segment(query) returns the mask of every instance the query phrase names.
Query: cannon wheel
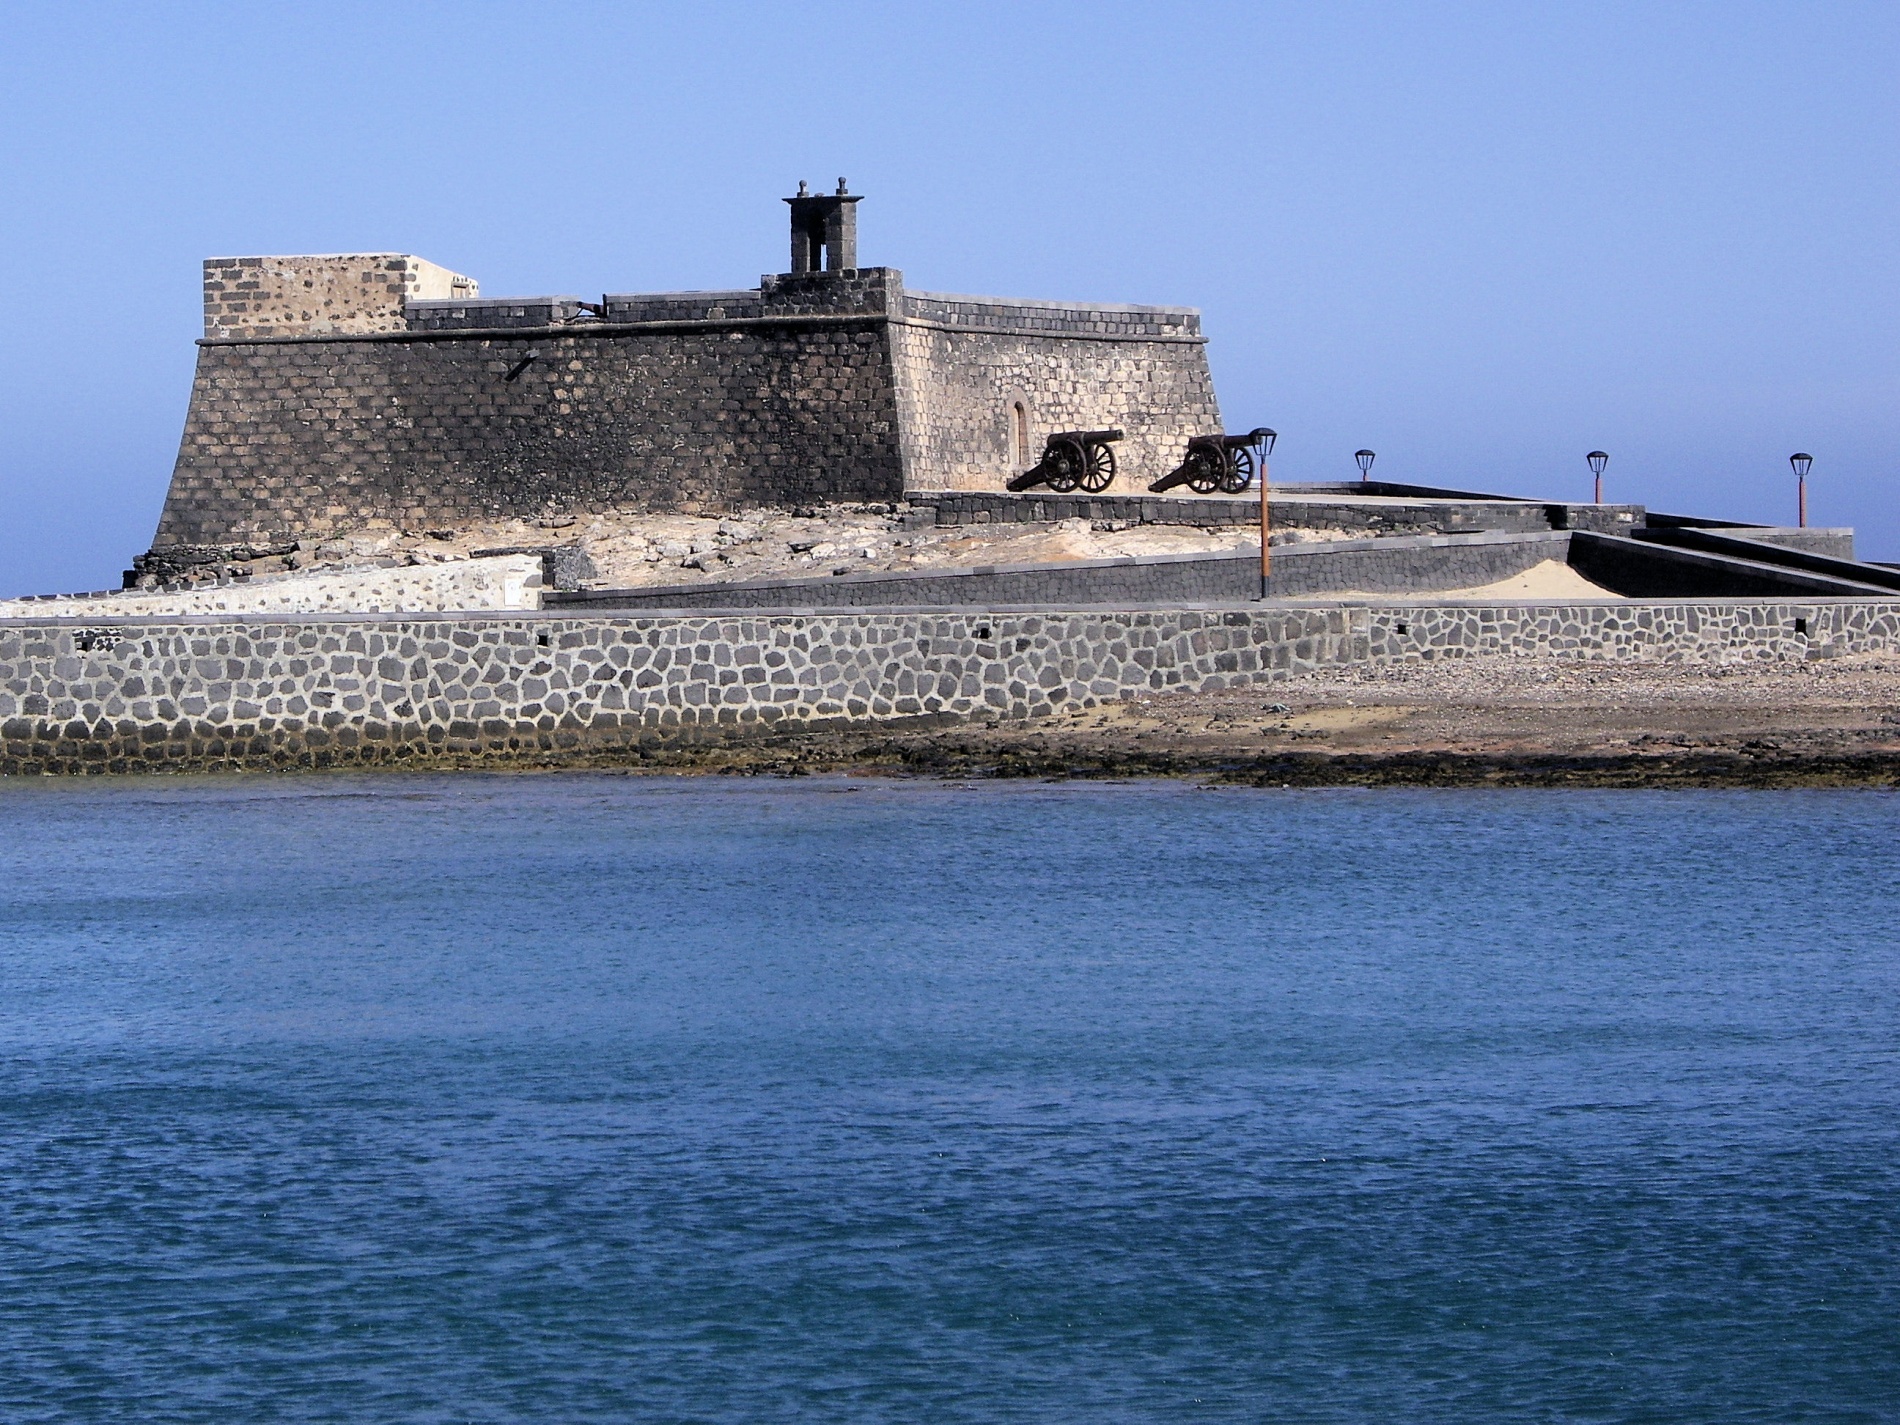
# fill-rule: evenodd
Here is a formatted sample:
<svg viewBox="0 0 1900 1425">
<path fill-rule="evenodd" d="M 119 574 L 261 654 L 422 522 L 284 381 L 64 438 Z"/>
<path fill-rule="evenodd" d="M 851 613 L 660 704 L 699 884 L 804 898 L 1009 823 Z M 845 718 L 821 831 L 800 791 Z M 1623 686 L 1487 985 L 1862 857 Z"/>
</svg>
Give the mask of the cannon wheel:
<svg viewBox="0 0 1900 1425">
<path fill-rule="evenodd" d="M 1224 483 L 1223 457 L 1220 450 L 1201 445 L 1193 451 L 1190 457 L 1193 469 L 1186 480 L 1192 490 L 1198 494 L 1211 494 Z"/>
<path fill-rule="evenodd" d="M 1116 476 L 1116 456 L 1110 445 L 1103 443 L 1090 447 L 1085 453 L 1084 467 L 1080 477 L 1081 486 L 1087 492 L 1098 493 L 1108 488 Z"/>
<path fill-rule="evenodd" d="M 1059 493 L 1066 493 L 1075 489 L 1079 479 L 1086 468 L 1086 454 L 1075 442 L 1064 441 L 1051 447 L 1045 455 L 1045 460 L 1051 460 L 1051 470 L 1046 482 L 1052 490 Z"/>
<path fill-rule="evenodd" d="M 1224 493 L 1237 494 L 1247 490 L 1254 479 L 1255 468 L 1253 452 L 1242 446 L 1230 452 L 1230 462 L 1219 487 Z"/>
</svg>

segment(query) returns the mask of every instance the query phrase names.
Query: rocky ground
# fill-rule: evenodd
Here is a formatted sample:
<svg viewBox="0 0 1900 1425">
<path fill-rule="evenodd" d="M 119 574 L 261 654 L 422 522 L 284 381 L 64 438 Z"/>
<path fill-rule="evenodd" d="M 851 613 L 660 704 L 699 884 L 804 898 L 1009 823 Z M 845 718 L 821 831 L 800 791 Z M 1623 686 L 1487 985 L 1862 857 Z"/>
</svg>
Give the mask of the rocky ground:
<svg viewBox="0 0 1900 1425">
<path fill-rule="evenodd" d="M 200 568 L 176 588 L 270 579 L 284 575 L 452 563 L 480 556 L 573 545 L 584 551 L 595 572 L 579 582 L 583 588 L 619 588 L 956 568 L 1193 553 L 1245 552 L 1258 548 L 1252 526 L 1194 527 L 1074 519 L 1037 525 L 915 526 L 908 506 L 901 505 L 834 505 L 793 512 L 763 511 L 719 519 L 680 515 L 617 515 L 498 521 L 449 531 L 373 531 L 303 542 L 289 552 Z M 1610 594 L 1554 561 L 1482 589 L 1441 591 L 1441 596 L 1610 598 Z M 1364 537 L 1364 530 L 1302 529 L 1277 532 L 1274 545 Z M 1341 590 L 1327 598 L 1364 599 L 1383 595 Z"/>
<path fill-rule="evenodd" d="M 913 528 L 906 505 L 833 505 L 800 511 L 758 511 L 722 519 L 679 515 L 611 515 L 499 521 L 442 531 L 371 531 L 302 543 L 292 552 L 203 569 L 204 579 L 264 578 L 296 570 L 426 564 L 467 559 L 484 551 L 579 545 L 597 569 L 586 585 L 605 588 L 891 571 L 1231 550 L 1256 547 L 1251 526 L 1207 528 L 1071 520 L 1050 524 Z M 1287 539 L 1326 537 L 1328 532 L 1288 531 Z"/>
<path fill-rule="evenodd" d="M 1611 664 L 1521 658 L 1464 660 L 1408 667 L 1350 669 L 1218 693 L 1158 695 L 1075 711 L 1027 724 L 991 723 L 800 732 L 750 742 L 650 749 L 642 763 L 655 768 L 791 774 L 846 771 L 972 776 L 1104 777 L 1187 776 L 1209 781 L 1265 785 L 1451 785 L 1750 786 L 1900 784 L 1900 653 L 1804 664 L 1760 662 L 1743 665 Z"/>
</svg>

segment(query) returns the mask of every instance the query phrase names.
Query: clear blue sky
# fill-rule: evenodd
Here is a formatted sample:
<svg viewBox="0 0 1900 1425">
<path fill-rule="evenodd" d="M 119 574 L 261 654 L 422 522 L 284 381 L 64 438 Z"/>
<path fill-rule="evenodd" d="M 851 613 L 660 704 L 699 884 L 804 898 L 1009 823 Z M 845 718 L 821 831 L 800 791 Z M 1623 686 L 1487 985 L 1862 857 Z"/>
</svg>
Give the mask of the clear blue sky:
<svg viewBox="0 0 1900 1425">
<path fill-rule="evenodd" d="M 1361 445 L 1389 478 L 1582 498 L 1589 448 L 1610 450 L 1609 497 L 1746 519 L 1793 520 L 1792 450 L 1813 451 L 1812 518 L 1861 528 L 1863 554 L 1900 560 L 1899 88 L 1900 4 L 1880 3 L 1118 4 L 490 4 L 12 4 L 0 5 L 0 487 L 0 593 L 106 587 L 152 537 L 186 407 L 205 255 L 406 250 L 478 277 L 486 295 L 742 286 L 784 266 L 783 194 L 845 175 L 862 194 L 860 261 L 899 267 L 918 289 L 1198 305 L 1228 425 L 1277 427 L 1276 479 L 1350 478 Z"/>
</svg>

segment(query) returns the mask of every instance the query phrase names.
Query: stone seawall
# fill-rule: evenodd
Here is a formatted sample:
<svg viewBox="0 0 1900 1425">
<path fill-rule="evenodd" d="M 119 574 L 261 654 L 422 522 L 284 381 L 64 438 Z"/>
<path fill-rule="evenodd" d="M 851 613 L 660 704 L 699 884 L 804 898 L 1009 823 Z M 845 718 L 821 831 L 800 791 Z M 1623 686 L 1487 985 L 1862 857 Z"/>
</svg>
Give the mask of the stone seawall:
<svg viewBox="0 0 1900 1425">
<path fill-rule="evenodd" d="M 1833 656 L 1900 646 L 1900 601 L 1847 601 L 1365 606 L 1043 612 L 919 611 L 760 614 L 321 616 L 132 620 L 108 626 L 49 620 L 0 622 L 0 770 L 17 773 L 333 766 L 613 753 L 649 740 L 802 725 L 928 716 L 1026 718 L 1146 691 L 1199 690 L 1264 682 L 1327 666 L 1489 656 L 1733 661 Z"/>
</svg>

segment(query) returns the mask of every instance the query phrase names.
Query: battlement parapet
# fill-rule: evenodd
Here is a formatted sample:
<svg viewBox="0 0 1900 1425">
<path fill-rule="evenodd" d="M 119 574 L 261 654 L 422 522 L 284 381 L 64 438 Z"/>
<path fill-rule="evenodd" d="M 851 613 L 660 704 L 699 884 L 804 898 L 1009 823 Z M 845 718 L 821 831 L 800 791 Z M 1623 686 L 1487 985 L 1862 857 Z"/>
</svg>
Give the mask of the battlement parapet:
<svg viewBox="0 0 1900 1425">
<path fill-rule="evenodd" d="M 898 269 L 877 267 L 837 271 L 767 275 L 761 278 L 760 294 L 767 315 L 847 315 L 892 316 L 902 311 L 904 296 L 902 273 Z"/>
<path fill-rule="evenodd" d="M 408 254 L 369 253 L 285 256 L 209 258 L 203 265 L 205 338 L 262 338 L 391 332 L 408 329 L 405 307 L 412 300 L 467 300 L 479 295 L 476 280 Z"/>
<path fill-rule="evenodd" d="M 1188 308 L 1098 303 L 1075 303 L 907 291 L 902 308 L 903 317 L 960 331 L 995 331 L 1000 333 L 1161 340 L 1202 340 L 1199 310 Z"/>
<path fill-rule="evenodd" d="M 669 292 L 636 294 L 606 294 L 602 299 L 603 320 L 614 323 L 632 323 L 678 321 L 707 321 L 756 318 L 765 314 L 759 289 Z"/>
<path fill-rule="evenodd" d="M 580 317 L 584 309 L 581 298 L 573 296 L 541 296 L 535 297 L 469 300 L 410 300 L 404 307 L 408 330 L 433 331 L 464 329 L 540 328 L 565 325 Z"/>
<path fill-rule="evenodd" d="M 1128 341 L 1203 343 L 1199 312 L 1193 308 L 1051 301 L 905 291 L 901 270 L 886 268 L 765 275 L 758 289 L 607 294 L 595 303 L 570 294 L 481 299 L 477 282 L 419 258 L 401 255 L 363 255 L 214 259 L 206 263 L 206 339 L 215 342 L 270 341 L 466 331 L 545 330 L 599 322 L 614 325 L 767 320 L 788 317 L 860 317 L 891 320 L 960 333 Z"/>
</svg>

